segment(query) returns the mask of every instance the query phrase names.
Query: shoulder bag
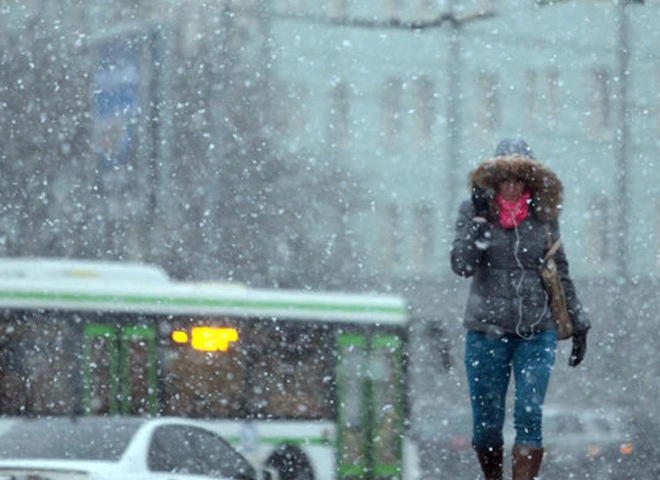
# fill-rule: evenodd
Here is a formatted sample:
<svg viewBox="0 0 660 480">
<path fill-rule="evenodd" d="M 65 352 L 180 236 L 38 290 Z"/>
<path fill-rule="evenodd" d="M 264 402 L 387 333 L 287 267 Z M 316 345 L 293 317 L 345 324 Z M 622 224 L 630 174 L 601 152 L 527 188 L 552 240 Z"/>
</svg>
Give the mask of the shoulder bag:
<svg viewBox="0 0 660 480">
<path fill-rule="evenodd" d="M 557 340 L 564 340 L 573 336 L 573 325 L 567 307 L 565 294 L 559 275 L 554 257 L 562 242 L 562 238 L 558 238 L 553 244 L 549 226 L 546 223 L 545 228 L 547 244 L 548 249 L 539 268 L 542 281 L 548 295 L 550 306 L 555 324 L 557 329 Z"/>
</svg>

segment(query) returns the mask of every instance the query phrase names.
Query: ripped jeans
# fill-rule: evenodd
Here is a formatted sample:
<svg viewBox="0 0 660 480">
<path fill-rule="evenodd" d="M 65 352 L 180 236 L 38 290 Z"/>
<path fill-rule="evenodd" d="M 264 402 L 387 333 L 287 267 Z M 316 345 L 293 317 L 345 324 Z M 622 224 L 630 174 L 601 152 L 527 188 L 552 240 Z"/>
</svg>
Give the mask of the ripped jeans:
<svg viewBox="0 0 660 480">
<path fill-rule="evenodd" d="M 473 447 L 480 450 L 503 447 L 503 430 L 506 409 L 505 403 L 512 370 L 515 384 L 514 411 L 515 444 L 542 448 L 542 408 L 555 358 L 557 345 L 556 330 L 552 329 L 532 335 L 528 340 L 515 335 L 498 336 L 479 332 L 468 331 L 466 341 L 465 360 L 473 417 Z"/>
</svg>

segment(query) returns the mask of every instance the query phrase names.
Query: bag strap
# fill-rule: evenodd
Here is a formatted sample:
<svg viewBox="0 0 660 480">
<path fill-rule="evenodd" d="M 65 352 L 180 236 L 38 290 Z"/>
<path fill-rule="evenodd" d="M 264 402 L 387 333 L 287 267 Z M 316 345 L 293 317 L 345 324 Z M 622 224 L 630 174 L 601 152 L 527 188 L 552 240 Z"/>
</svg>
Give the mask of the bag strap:
<svg viewBox="0 0 660 480">
<path fill-rule="evenodd" d="M 546 235 L 548 249 L 544 257 L 544 263 L 553 257 L 562 244 L 562 239 L 560 236 L 553 244 L 551 232 L 548 224 L 544 224 Z"/>
</svg>

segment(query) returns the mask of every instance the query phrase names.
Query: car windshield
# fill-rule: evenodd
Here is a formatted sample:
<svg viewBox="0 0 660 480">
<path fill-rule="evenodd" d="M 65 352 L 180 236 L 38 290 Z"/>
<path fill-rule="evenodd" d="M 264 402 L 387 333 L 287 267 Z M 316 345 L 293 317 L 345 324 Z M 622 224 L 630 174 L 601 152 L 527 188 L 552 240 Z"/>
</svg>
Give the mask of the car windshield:
<svg viewBox="0 0 660 480">
<path fill-rule="evenodd" d="M 137 419 L 105 418 L 80 418 L 76 419 L 64 418 L 22 419 L 0 433 L 0 459 L 45 459 L 94 460 L 117 461 L 126 449 L 132 437 L 142 423 Z"/>
</svg>

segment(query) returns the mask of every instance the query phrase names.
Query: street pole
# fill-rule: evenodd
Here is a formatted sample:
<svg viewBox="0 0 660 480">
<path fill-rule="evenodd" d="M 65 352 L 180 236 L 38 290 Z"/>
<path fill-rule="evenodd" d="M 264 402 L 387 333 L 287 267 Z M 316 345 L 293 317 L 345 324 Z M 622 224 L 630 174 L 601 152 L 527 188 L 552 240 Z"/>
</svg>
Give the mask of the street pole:
<svg viewBox="0 0 660 480">
<path fill-rule="evenodd" d="M 628 261 L 628 242 L 629 224 L 627 215 L 629 210 L 628 185 L 628 144 L 629 140 L 628 117 L 628 83 L 630 54 L 627 0 L 618 0 L 617 7 L 617 28 L 618 32 L 617 59 L 618 90 L 617 119 L 615 161 L 616 199 L 617 197 L 615 235 L 615 272 L 614 287 L 616 292 L 613 312 L 615 320 L 622 325 L 627 325 L 627 312 L 624 306 L 628 297 L 629 282 Z"/>
<path fill-rule="evenodd" d="M 447 114 L 447 169 L 446 173 L 447 181 L 447 199 L 446 206 L 447 210 L 446 217 L 448 223 L 454 217 L 457 208 L 458 190 L 460 182 L 456 176 L 460 165 L 461 155 L 461 142 L 460 138 L 461 124 L 460 106 L 461 102 L 461 50 L 460 34 L 461 23 L 452 17 L 448 49 L 448 53 L 446 70 L 448 74 L 447 79 L 448 83 L 447 88 L 448 95 Z"/>
<path fill-rule="evenodd" d="M 207 279 L 215 279 L 227 273 L 222 270 L 227 266 L 221 257 L 222 231 L 222 213 L 221 202 L 228 180 L 224 176 L 223 168 L 227 161 L 227 131 L 225 118 L 227 114 L 227 98 L 229 85 L 231 62 L 229 55 L 229 41 L 232 13 L 230 4 L 227 0 L 223 0 L 218 3 L 214 25 L 215 30 L 214 35 L 215 45 L 210 54 L 214 60 L 212 82 L 210 87 L 211 121 L 211 136 L 206 155 L 206 174 L 204 196 L 205 215 L 202 231 L 204 248 L 198 259 L 198 274 Z"/>
<path fill-rule="evenodd" d="M 628 215 L 628 146 L 629 140 L 628 117 L 628 86 L 630 51 L 627 0 L 618 0 L 617 7 L 617 18 L 618 40 L 617 50 L 618 100 L 618 127 L 616 131 L 616 147 L 615 154 L 617 202 L 617 212 L 615 252 L 615 260 L 617 281 L 622 285 L 627 284 L 628 274 L 628 262 L 627 239 L 629 231 Z M 623 302 L 617 302 L 618 306 Z"/>
</svg>

